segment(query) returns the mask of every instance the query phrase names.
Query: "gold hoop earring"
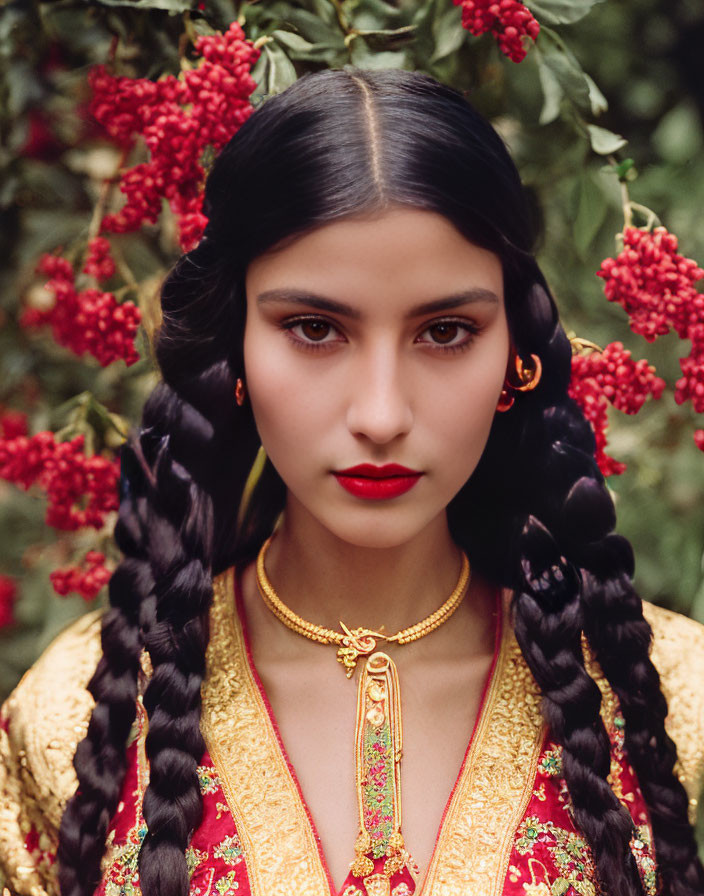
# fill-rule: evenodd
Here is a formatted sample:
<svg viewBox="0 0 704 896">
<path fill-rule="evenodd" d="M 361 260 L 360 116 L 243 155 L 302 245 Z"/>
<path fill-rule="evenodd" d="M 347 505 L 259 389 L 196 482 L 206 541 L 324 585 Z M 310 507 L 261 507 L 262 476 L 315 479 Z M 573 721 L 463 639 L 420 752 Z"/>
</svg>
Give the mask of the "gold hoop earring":
<svg viewBox="0 0 704 896">
<path fill-rule="evenodd" d="M 512 393 L 513 390 L 509 387 L 505 385 L 500 394 L 499 401 L 497 405 L 497 411 L 502 413 L 508 411 L 513 406 L 515 399 Z"/>
<path fill-rule="evenodd" d="M 515 397 L 513 393 L 519 391 L 523 392 L 535 389 L 539 383 L 542 375 L 542 364 L 538 355 L 532 353 L 530 365 L 525 364 L 517 352 L 514 357 L 513 365 L 515 370 L 515 382 L 507 373 L 497 406 L 497 412 L 507 412 L 514 405 Z"/>
<path fill-rule="evenodd" d="M 242 379 L 238 378 L 236 382 L 235 391 L 235 396 L 236 402 L 239 407 L 243 406 L 245 399 L 246 395 L 246 391 L 244 383 Z"/>
<path fill-rule="evenodd" d="M 518 383 L 513 385 L 513 388 L 518 391 L 531 391 L 537 387 L 541 379 L 542 373 L 542 364 L 539 356 L 535 354 L 531 354 L 531 364 L 526 366 L 520 356 L 516 353 L 515 360 L 515 366 Z"/>
</svg>

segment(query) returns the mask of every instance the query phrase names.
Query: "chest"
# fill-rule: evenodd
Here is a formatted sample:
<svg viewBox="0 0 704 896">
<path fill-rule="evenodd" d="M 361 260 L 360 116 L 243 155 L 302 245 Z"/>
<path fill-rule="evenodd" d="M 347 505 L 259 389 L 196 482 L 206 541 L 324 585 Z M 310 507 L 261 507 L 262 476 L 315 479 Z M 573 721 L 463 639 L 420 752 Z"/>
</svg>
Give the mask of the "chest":
<svg viewBox="0 0 704 896">
<path fill-rule="evenodd" d="M 357 681 L 346 679 L 332 657 L 331 674 L 312 675 L 307 667 L 288 669 L 285 674 L 273 664 L 264 663 L 260 672 L 274 722 L 316 830 L 336 892 L 341 892 L 354 855 L 354 844 L 360 829 L 359 800 L 355 751 L 355 726 L 357 714 Z M 399 657 L 402 729 L 401 788 L 402 827 L 406 848 L 423 876 L 429 864 L 445 809 L 461 768 L 476 720 L 492 658 L 489 654 L 461 664 L 454 662 L 445 668 L 404 665 Z"/>
</svg>

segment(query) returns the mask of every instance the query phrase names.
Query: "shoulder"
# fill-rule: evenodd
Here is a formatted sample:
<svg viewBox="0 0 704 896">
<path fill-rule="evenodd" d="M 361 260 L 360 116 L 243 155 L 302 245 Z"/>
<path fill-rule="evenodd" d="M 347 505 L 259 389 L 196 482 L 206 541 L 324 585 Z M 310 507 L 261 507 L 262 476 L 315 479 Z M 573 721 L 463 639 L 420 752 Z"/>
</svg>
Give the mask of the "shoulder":
<svg viewBox="0 0 704 896">
<path fill-rule="evenodd" d="M 653 631 L 651 658 L 661 677 L 661 686 L 668 703 L 667 731 L 676 743 L 679 760 L 679 775 L 692 801 L 697 799 L 704 784 L 704 625 L 677 613 L 644 601 L 643 612 Z"/>
<path fill-rule="evenodd" d="M 43 888 L 37 878 L 37 860 L 27 852 L 27 841 L 38 842 L 40 853 L 50 853 L 54 847 L 63 807 L 76 788 L 77 781 L 72 761 L 77 743 L 85 735 L 94 701 L 86 688 L 101 655 L 100 631 L 102 611 L 95 611 L 82 617 L 59 635 L 25 674 L 2 708 L 0 716 L 0 868 L 10 888 L 19 892 L 42 892 Z"/>
</svg>

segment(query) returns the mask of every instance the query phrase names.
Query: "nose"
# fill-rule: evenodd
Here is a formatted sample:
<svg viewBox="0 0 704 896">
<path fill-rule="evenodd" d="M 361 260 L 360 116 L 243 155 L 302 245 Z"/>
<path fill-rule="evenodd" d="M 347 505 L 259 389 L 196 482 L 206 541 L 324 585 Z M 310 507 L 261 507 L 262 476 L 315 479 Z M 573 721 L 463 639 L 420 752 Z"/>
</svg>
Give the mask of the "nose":
<svg viewBox="0 0 704 896">
<path fill-rule="evenodd" d="M 408 433 L 413 425 L 412 397 L 408 377 L 404 377 L 401 363 L 389 349 L 380 349 L 359 357 L 359 363 L 355 366 L 347 414 L 347 426 L 353 435 L 367 438 L 374 443 L 382 445 Z"/>
</svg>

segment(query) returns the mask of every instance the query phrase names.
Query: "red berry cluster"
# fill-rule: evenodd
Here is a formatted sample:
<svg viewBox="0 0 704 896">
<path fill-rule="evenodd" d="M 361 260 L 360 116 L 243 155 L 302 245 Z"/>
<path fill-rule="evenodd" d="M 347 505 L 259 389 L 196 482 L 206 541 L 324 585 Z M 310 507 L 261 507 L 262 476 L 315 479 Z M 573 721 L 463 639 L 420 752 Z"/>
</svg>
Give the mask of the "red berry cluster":
<svg viewBox="0 0 704 896">
<path fill-rule="evenodd" d="M 71 264 L 64 258 L 45 254 L 40 260 L 37 270 L 51 277 L 45 286 L 54 295 L 55 303 L 48 311 L 27 307 L 20 316 L 20 324 L 28 329 L 50 324 L 55 340 L 80 356 L 86 353 L 93 355 L 103 367 L 121 358 L 129 366 L 140 359 L 134 345 L 134 340 L 141 317 L 138 307 L 129 300 L 119 304 L 113 294 L 96 288 L 76 289 L 74 274 Z M 93 255 L 102 271 L 106 270 L 108 257 Z"/>
<path fill-rule="evenodd" d="M 47 524 L 61 530 L 74 531 L 84 526 L 90 526 L 99 529 L 105 524 L 106 514 L 119 508 L 118 484 L 120 475 L 119 461 L 98 455 L 88 456 L 83 452 L 84 438 L 82 434 L 69 441 L 57 443 L 52 432 L 44 431 L 29 437 L 22 435 L 11 438 L 0 438 L 0 478 L 13 483 L 26 490 L 36 482 L 47 494 L 48 504 L 46 516 Z M 82 501 L 86 507 L 79 506 Z"/>
<path fill-rule="evenodd" d="M 254 110 L 248 98 L 257 86 L 249 72 L 261 53 L 245 37 L 240 25 L 233 21 L 226 33 L 198 37 L 194 48 L 201 58 L 196 66 L 177 77 L 169 75 L 157 81 L 112 76 L 102 65 L 93 68 L 88 78 L 93 91 L 91 113 L 115 142 L 129 149 L 140 135 L 149 150 L 149 161 L 134 166 L 123 172 L 119 185 L 127 200 L 121 211 L 106 216 L 101 224 L 104 231 L 119 232 L 135 231 L 145 223 L 156 223 L 163 199 L 167 200 L 178 221 L 182 248 L 189 249 L 198 242 L 206 223 L 202 210 L 204 173 L 202 158 L 206 148 L 221 149 Z"/>
<path fill-rule="evenodd" d="M 0 629 L 8 626 L 12 624 L 14 620 L 13 613 L 13 608 L 17 595 L 17 587 L 16 582 L 11 578 L 0 574 Z"/>
<path fill-rule="evenodd" d="M 651 231 L 627 226 L 624 231 L 624 248 L 616 258 L 605 258 L 597 275 L 603 278 L 606 297 L 624 308 L 629 316 L 631 329 L 652 342 L 659 336 L 674 330 L 680 338 L 691 340 L 691 350 L 688 356 L 679 360 L 683 376 L 676 382 L 675 399 L 678 404 L 690 400 L 697 413 L 704 413 L 704 294 L 697 291 L 695 284 L 704 277 L 704 271 L 694 260 L 678 254 L 678 238 L 661 226 Z M 704 451 L 704 435 L 696 435 L 695 442 Z"/>
<path fill-rule="evenodd" d="M 53 571 L 49 577 L 56 592 L 61 595 L 66 595 L 70 592 L 75 592 L 81 595 L 85 601 L 89 601 L 95 598 L 101 589 L 109 580 L 112 574 L 104 565 L 105 555 L 99 552 L 91 550 L 86 553 L 85 560 L 86 568 L 77 565 L 63 569 Z"/>
<path fill-rule="evenodd" d="M 462 6 L 462 25 L 475 36 L 479 36 L 491 30 L 498 43 L 500 50 L 514 62 L 519 63 L 525 58 L 527 52 L 525 38 L 536 40 L 540 30 L 540 25 L 527 7 L 517 0 L 453 0 L 454 4 Z"/>
<path fill-rule="evenodd" d="M 646 360 L 634 361 L 621 342 L 609 343 L 602 352 L 595 351 L 585 355 L 578 354 L 572 357 L 572 373 L 569 394 L 580 406 L 595 431 L 597 448 L 596 459 L 604 476 L 623 473 L 627 466 L 606 454 L 607 409 L 609 404 L 628 414 L 634 414 L 638 412 L 649 395 L 659 399 L 665 387 L 665 381 L 655 375 L 655 370 Z"/>
<path fill-rule="evenodd" d="M 115 274 L 115 263 L 110 254 L 110 243 L 105 237 L 99 236 L 92 239 L 88 242 L 88 252 L 85 263 L 83 268 L 83 272 L 94 277 L 99 281 L 110 279 Z"/>
</svg>

